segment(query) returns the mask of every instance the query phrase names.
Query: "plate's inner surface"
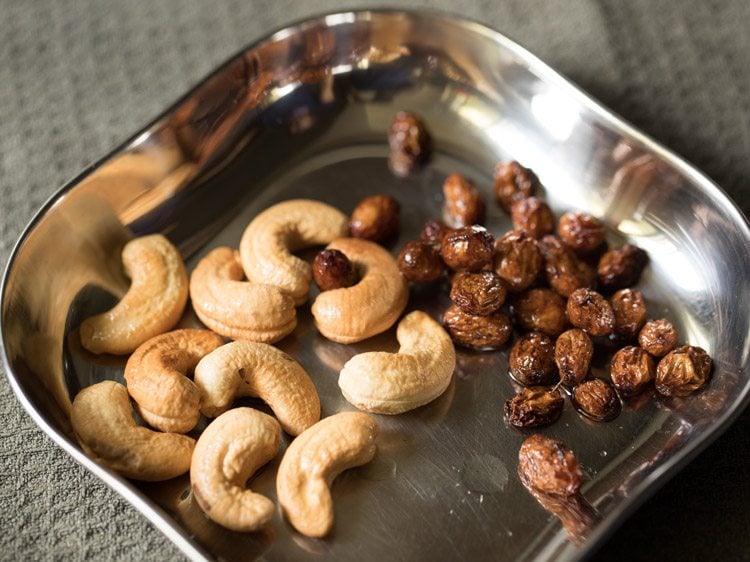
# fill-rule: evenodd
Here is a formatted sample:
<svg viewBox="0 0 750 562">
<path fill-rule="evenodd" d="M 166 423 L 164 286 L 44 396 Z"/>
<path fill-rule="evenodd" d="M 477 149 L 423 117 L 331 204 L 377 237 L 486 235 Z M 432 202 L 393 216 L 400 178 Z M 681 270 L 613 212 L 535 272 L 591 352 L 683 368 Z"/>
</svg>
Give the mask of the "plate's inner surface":
<svg viewBox="0 0 750 562">
<path fill-rule="evenodd" d="M 569 445 L 585 470 L 584 494 L 604 521 L 665 462 L 735 404 L 745 384 L 738 371 L 747 354 L 744 340 L 724 342 L 719 335 L 738 332 L 748 319 L 727 314 L 726 277 L 732 279 L 734 295 L 747 290 L 746 282 L 714 258 L 736 243 L 726 231 L 724 208 L 635 140 L 626 138 L 562 84 L 546 82 L 516 53 L 477 26 L 435 17 L 385 13 L 329 18 L 283 33 L 244 54 L 121 153 L 88 176 L 42 219 L 21 248 L 9 278 L 3 315 L 6 350 L 20 384 L 44 418 L 69 436 L 65 413 L 78 389 L 106 378 L 122 381 L 123 359 L 93 357 L 80 349 L 76 329 L 82 318 L 110 307 L 128 286 L 119 268 L 118 250 L 127 237 L 161 230 L 183 251 L 189 270 L 210 250 L 219 245 L 237 246 L 244 227 L 262 209 L 289 198 L 306 197 L 326 201 L 348 214 L 364 196 L 388 192 L 401 202 L 401 230 L 392 252 L 417 235 L 425 221 L 441 216 L 443 178 L 455 170 L 472 179 L 488 200 L 487 228 L 496 236 L 511 228 L 508 216 L 493 202 L 492 169 L 499 160 L 515 159 L 537 171 L 556 214 L 575 207 L 605 219 L 614 247 L 627 239 L 649 251 L 651 262 L 638 286 L 646 295 L 651 317 L 672 319 L 684 341 L 704 347 L 718 362 L 709 388 L 685 400 L 666 402 L 649 396 L 625 405 L 619 418 L 601 425 L 580 417 L 567 401 L 562 419 L 541 431 Z M 278 514 L 265 532 L 243 535 L 224 530 L 207 520 L 191 500 L 188 479 L 138 486 L 210 554 L 233 560 L 261 554 L 270 561 L 319 556 L 334 560 L 469 560 L 575 556 L 562 525 L 528 494 L 516 477 L 517 450 L 527 434 L 508 427 L 502 418 L 502 405 L 515 391 L 507 373 L 507 352 L 459 352 L 455 379 L 445 394 L 428 406 L 396 417 L 377 416 L 381 429 L 375 461 L 341 475 L 332 488 L 337 515 L 333 534 L 324 541 L 297 536 Z M 294 356 L 312 376 L 321 398 L 324 416 L 350 409 L 337 387 L 338 372 L 351 355 L 370 349 L 396 350 L 394 330 L 356 345 L 335 344 L 316 334 L 307 304 L 298 309 L 299 326 L 277 346 Z M 387 167 L 387 128 L 396 110 L 419 111 L 435 139 L 435 156 L 423 171 L 405 180 L 394 177 Z M 446 283 L 412 288 L 409 309 L 424 309 L 437 318 L 448 304 Z M 279 456 L 250 481 L 251 488 L 274 499 Z M 54 276 L 34 267 L 41 259 L 53 265 Z M 31 353 L 28 339 L 47 348 L 47 354 Z M 180 325 L 199 326 L 190 309 Z"/>
</svg>

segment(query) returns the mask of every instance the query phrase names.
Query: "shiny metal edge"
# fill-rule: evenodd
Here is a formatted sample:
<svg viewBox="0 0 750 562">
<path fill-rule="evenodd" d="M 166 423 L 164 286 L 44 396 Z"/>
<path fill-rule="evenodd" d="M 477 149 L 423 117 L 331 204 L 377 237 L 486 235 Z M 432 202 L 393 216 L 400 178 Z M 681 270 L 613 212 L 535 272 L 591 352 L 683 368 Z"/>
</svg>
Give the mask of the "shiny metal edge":
<svg viewBox="0 0 750 562">
<path fill-rule="evenodd" d="M 750 221 L 723 189 L 690 163 L 626 121 L 519 44 L 497 31 L 476 20 L 434 9 L 407 10 L 395 8 L 379 8 L 368 10 L 346 10 L 325 13 L 298 19 L 251 42 L 228 58 L 200 80 L 159 115 L 125 141 L 97 160 L 64 184 L 38 210 L 26 226 L 9 254 L 0 284 L 0 310 L 4 308 L 8 278 L 18 252 L 32 230 L 57 201 L 110 158 L 130 146 L 137 138 L 160 122 L 204 84 L 247 50 L 281 33 L 287 33 L 320 23 L 330 17 L 352 17 L 356 20 L 366 19 L 372 14 L 409 14 L 458 22 L 470 30 L 491 38 L 520 58 L 548 81 L 567 90 L 614 128 L 639 142 L 696 182 L 696 186 L 721 208 L 750 241 Z M 124 498 L 180 549 L 191 560 L 211 561 L 210 555 L 202 549 L 162 510 L 154 505 L 128 481 L 96 464 L 62 434 L 54 429 L 34 407 L 15 379 L 5 348 L 2 323 L 0 323 L 0 338 L 3 363 L 10 386 L 23 407 L 32 419 L 58 446 Z M 746 384 L 733 403 L 714 424 L 705 428 L 697 440 L 689 443 L 652 472 L 632 490 L 630 495 L 609 513 L 578 552 L 580 559 L 590 557 L 601 543 L 616 530 L 623 521 L 683 467 L 706 448 L 730 426 L 750 403 L 750 384 Z"/>
</svg>

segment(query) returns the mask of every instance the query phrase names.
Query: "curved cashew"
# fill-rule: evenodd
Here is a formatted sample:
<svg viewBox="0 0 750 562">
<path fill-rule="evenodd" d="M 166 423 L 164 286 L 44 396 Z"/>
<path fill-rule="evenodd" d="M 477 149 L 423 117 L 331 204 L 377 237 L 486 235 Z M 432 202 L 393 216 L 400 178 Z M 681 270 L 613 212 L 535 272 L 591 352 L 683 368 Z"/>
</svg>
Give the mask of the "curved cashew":
<svg viewBox="0 0 750 562">
<path fill-rule="evenodd" d="M 208 330 L 184 329 L 166 333 L 152 338 L 137 348 L 126 364 L 124 374 L 129 394 L 136 402 L 139 413 L 146 422 L 156 429 L 167 432 L 185 433 L 197 425 L 200 413 L 200 394 L 197 387 L 186 375 L 189 371 L 193 370 L 202 357 L 225 343 L 222 337 Z"/>
<path fill-rule="evenodd" d="M 449 385 L 456 363 L 455 348 L 449 336 L 439 324 L 422 311 L 414 311 L 403 318 L 397 327 L 397 338 L 400 344 L 399 353 L 369 352 L 356 355 L 346 363 L 340 373 L 339 385 L 346 400 L 359 409 L 375 413 L 396 414 L 408 411 L 428 403 L 442 394 Z"/>
<path fill-rule="evenodd" d="M 222 335 L 235 340 L 246 340 L 272 343 L 281 339 L 293 331 L 297 324 L 296 311 L 293 299 L 273 286 L 243 281 L 244 275 L 239 258 L 239 253 L 227 247 L 220 247 L 213 250 L 198 263 L 190 278 L 190 291 L 193 307 L 199 319 L 209 328 Z"/>
<path fill-rule="evenodd" d="M 272 206 L 256 216 L 246 228 L 241 239 L 240 250 L 242 265 L 248 279 L 257 283 L 274 285 L 291 295 L 297 305 L 301 305 L 306 301 L 312 277 L 311 265 L 290 253 L 311 246 L 327 244 L 336 238 L 346 236 L 348 227 L 348 218 L 334 207 L 318 201 L 301 199 L 284 201 Z"/>
<path fill-rule="evenodd" d="M 326 338 L 341 343 L 355 343 L 385 331 L 393 325 L 403 311 L 408 301 L 408 285 L 400 273 L 396 262 L 387 250 L 376 244 L 362 239 L 345 238 L 333 241 L 327 248 L 342 251 L 357 268 L 360 278 L 358 283 L 350 287 L 326 291 L 319 294 L 312 306 L 312 311 L 317 328 Z"/>
<path fill-rule="evenodd" d="M 300 533 L 312 537 L 322 538 L 331 530 L 334 517 L 333 502 L 329 487 L 333 480 L 344 470 L 367 463 L 374 457 L 376 450 L 375 440 L 378 430 L 375 420 L 369 415 L 356 412 L 344 412 L 325 418 L 308 429 L 291 443 L 284 454 L 277 473 L 277 496 L 285 516 Z"/>
<path fill-rule="evenodd" d="M 127 390 L 124 386 L 113 381 L 102 381 L 80 391 L 74 400 L 71 412 L 71 423 L 78 440 L 85 453 L 99 463 L 129 478 L 146 481 L 159 481 L 173 478 L 188 471 L 195 443 L 193 439 L 184 435 L 158 432 L 136 425 L 133 417 Z"/>
<path fill-rule="evenodd" d="M 187 275 L 180 253 L 164 236 L 157 234 L 133 239 L 125 245 L 122 252 L 122 260 L 125 272 L 132 282 L 128 291 L 113 309 L 87 319 L 80 326 L 81 343 L 88 350 L 94 353 L 128 354 L 152 337 L 169 330 L 179 321 L 187 301 L 188 291 Z"/>
<path fill-rule="evenodd" d="M 271 408 L 286 432 L 296 436 L 320 419 L 320 401 L 316 388 L 306 371 L 289 355 L 267 344 L 244 341 L 237 341 L 228 343 L 205 356 L 196 366 L 194 380 L 201 393 L 201 410 L 204 415 L 214 417 L 227 410 L 237 396 L 257 396 L 266 402 Z"/>
<path fill-rule="evenodd" d="M 198 504 L 210 519 L 227 528 L 237 531 L 254 531 L 270 520 L 274 511 L 274 503 L 267 498 L 244 487 L 247 480 L 262 466 L 271 460 L 279 451 L 280 427 L 275 419 L 253 408 L 235 408 L 221 415 L 204 430 L 197 442 L 190 467 L 190 475 L 193 494 Z"/>
</svg>

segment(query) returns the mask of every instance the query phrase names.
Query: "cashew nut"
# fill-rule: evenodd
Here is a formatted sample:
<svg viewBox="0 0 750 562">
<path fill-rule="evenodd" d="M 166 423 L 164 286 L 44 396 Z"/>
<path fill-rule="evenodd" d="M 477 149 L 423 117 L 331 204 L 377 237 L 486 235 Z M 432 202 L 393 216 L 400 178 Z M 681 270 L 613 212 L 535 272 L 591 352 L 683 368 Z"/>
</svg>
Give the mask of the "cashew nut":
<svg viewBox="0 0 750 562">
<path fill-rule="evenodd" d="M 422 311 L 414 311 L 403 318 L 397 327 L 397 336 L 400 346 L 399 353 L 375 352 L 361 353 L 351 358 L 340 372 L 339 385 L 346 400 L 359 409 L 381 414 L 399 414 L 429 403 L 443 393 L 449 385 L 456 363 L 455 349 L 450 337 L 438 323 Z"/>
<path fill-rule="evenodd" d="M 235 408 L 221 415 L 204 430 L 197 442 L 190 467 L 192 491 L 198 504 L 210 519 L 227 528 L 237 531 L 254 531 L 271 519 L 275 506 L 271 500 L 245 487 L 247 480 L 262 466 L 271 460 L 279 450 L 280 428 L 278 422 L 270 416 L 251 408 Z"/>
<path fill-rule="evenodd" d="M 355 343 L 385 331 L 393 325 L 403 311 L 408 301 L 408 285 L 400 273 L 396 262 L 387 250 L 372 242 L 360 239 L 344 238 L 330 243 L 327 249 L 335 249 L 344 253 L 356 267 L 361 281 L 350 287 L 321 292 L 313 303 L 312 310 L 317 328 L 326 338 L 341 343 Z"/>
<path fill-rule="evenodd" d="M 376 450 L 375 440 L 378 430 L 375 420 L 369 415 L 356 412 L 344 412 L 325 418 L 305 431 L 290 444 L 283 457 L 277 473 L 277 495 L 284 514 L 297 531 L 307 536 L 319 538 L 325 536 L 332 528 L 334 516 L 332 497 L 330 491 L 331 482 L 344 470 L 367 463 L 374 457 Z"/>
<path fill-rule="evenodd" d="M 289 355 L 267 344 L 244 341 L 229 342 L 205 356 L 196 366 L 194 380 L 201 393 L 201 411 L 205 416 L 214 417 L 227 410 L 237 396 L 256 396 L 265 401 L 271 408 L 286 432 L 295 437 L 320 419 L 320 401 L 316 388 L 306 371 Z"/>
<path fill-rule="evenodd" d="M 220 247 L 213 250 L 198 263 L 190 278 L 190 291 L 193 307 L 199 319 L 212 330 L 231 339 L 247 340 L 271 343 L 278 341 L 293 331 L 297 324 L 296 311 L 293 299 L 274 286 L 243 281 L 244 275 L 239 258 L 239 253 L 227 247 Z"/>
<path fill-rule="evenodd" d="M 188 291 L 187 275 L 179 251 L 162 235 L 156 234 L 133 239 L 125 245 L 122 252 L 122 260 L 125 272 L 132 281 L 128 291 L 113 309 L 87 319 L 80 326 L 81 343 L 86 349 L 94 353 L 128 354 L 152 337 L 169 330 L 179 321 L 187 301 Z"/>
<path fill-rule="evenodd" d="M 185 433 L 197 425 L 200 413 L 200 393 L 194 383 L 186 376 L 189 371 L 193 370 L 203 356 L 224 344 L 222 337 L 208 330 L 184 329 L 166 333 L 152 338 L 137 348 L 128 360 L 124 373 L 128 392 L 137 404 L 138 411 L 145 421 L 155 428 L 167 432 Z"/>
<path fill-rule="evenodd" d="M 240 245 L 241 262 L 248 279 L 254 282 L 273 285 L 292 296 L 297 306 L 306 302 L 312 276 L 311 265 L 290 253 L 311 246 L 327 244 L 339 237 L 346 236 L 348 219 L 344 214 L 330 205 L 314 200 L 297 199 L 283 202 L 272 206 L 256 216 L 246 228 L 243 234 Z"/>
<path fill-rule="evenodd" d="M 84 452 L 97 462 L 129 478 L 146 481 L 159 481 L 173 478 L 188 471 L 195 444 L 193 439 L 182 434 L 157 432 L 137 425 L 133 418 L 128 393 L 125 386 L 113 381 L 102 381 L 80 391 L 73 402 L 71 413 L 72 427 Z"/>
</svg>

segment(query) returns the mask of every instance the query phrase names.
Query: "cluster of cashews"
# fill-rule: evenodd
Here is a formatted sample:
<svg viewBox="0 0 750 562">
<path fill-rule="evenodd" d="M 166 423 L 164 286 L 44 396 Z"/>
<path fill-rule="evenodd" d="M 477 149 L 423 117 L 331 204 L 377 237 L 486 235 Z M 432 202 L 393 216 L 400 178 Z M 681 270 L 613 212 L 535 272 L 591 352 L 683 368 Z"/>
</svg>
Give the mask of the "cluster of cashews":
<svg viewBox="0 0 750 562">
<path fill-rule="evenodd" d="M 354 286 L 320 293 L 311 307 L 317 329 L 330 340 L 352 344 L 387 330 L 396 322 L 408 302 L 408 287 L 390 253 L 373 242 L 346 238 L 346 217 L 333 207 L 311 200 L 293 200 L 275 205 L 257 216 L 244 231 L 239 252 L 225 247 L 213 249 L 196 267 L 189 281 L 190 296 L 198 318 L 212 330 L 178 330 L 163 334 L 178 322 L 187 299 L 187 277 L 178 251 L 159 234 L 134 240 L 123 249 L 123 264 L 133 284 L 114 309 L 84 322 L 81 327 L 81 343 L 92 352 L 132 353 L 125 370 L 127 388 L 109 380 L 82 390 L 73 402 L 72 425 L 84 451 L 102 463 L 128 477 L 142 480 L 168 479 L 190 470 L 195 500 L 210 518 L 229 529 L 252 532 L 267 523 L 273 513 L 273 502 L 244 486 L 249 477 L 278 453 L 281 428 L 296 438 L 288 447 L 277 473 L 277 493 L 284 515 L 300 533 L 323 538 L 334 523 L 330 484 L 341 471 L 368 462 L 374 457 L 377 426 L 372 416 L 361 413 L 342 413 L 320 420 L 320 401 L 313 382 L 301 366 L 288 355 L 269 345 L 291 333 L 297 324 L 295 307 L 306 301 L 312 277 L 310 265 L 292 254 L 296 249 L 329 243 L 328 248 L 342 251 L 354 264 L 360 279 Z M 352 357 L 341 370 L 339 384 L 346 399 L 359 409 L 375 413 L 398 414 L 426 404 L 441 395 L 450 383 L 456 360 L 453 344 L 445 330 L 425 313 L 416 311 L 403 318 L 397 329 L 398 353 L 370 352 Z M 267 403 L 278 420 L 250 408 L 227 409 L 240 396 L 257 396 Z M 182 434 L 196 427 L 200 414 L 216 418 L 196 441 Z M 138 426 L 133 419 L 128 392 L 142 418 L 159 432 Z M 226 344 L 221 336 L 237 340 Z M 186 376 L 194 370 L 194 382 Z"/>
</svg>

